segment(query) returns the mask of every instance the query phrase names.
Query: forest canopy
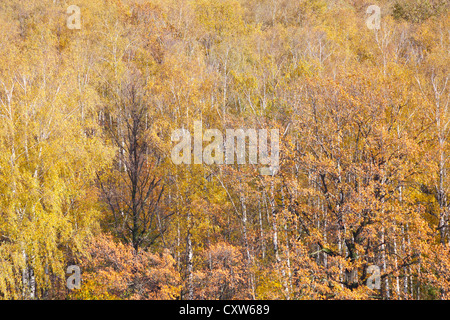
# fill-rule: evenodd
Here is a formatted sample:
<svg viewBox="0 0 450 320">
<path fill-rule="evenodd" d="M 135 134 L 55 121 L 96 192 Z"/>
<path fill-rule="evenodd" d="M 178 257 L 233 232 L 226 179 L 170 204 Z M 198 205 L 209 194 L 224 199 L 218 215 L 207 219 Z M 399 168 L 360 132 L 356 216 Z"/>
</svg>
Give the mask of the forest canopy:
<svg viewBox="0 0 450 320">
<path fill-rule="evenodd" d="M 449 1 L 433 0 L 241 0 L 1 0 L 0 13 L 0 299 L 450 299 L 450 165 L 450 113 L 449 106 L 450 26 Z M 267 133 L 270 149 L 279 148 L 277 166 L 262 174 L 260 163 L 251 163 L 252 152 L 241 154 L 243 161 L 195 161 L 195 149 L 216 158 L 226 142 L 226 131 L 249 129 Z M 192 149 L 192 162 L 173 162 L 174 132 L 190 132 L 188 149 Z M 82 283 L 72 291 L 66 286 L 67 266 L 80 266 Z M 379 25 L 369 24 L 369 5 L 380 8 Z M 203 141 L 194 140 L 200 122 Z M 377 275 L 380 286 L 367 285 Z"/>
</svg>

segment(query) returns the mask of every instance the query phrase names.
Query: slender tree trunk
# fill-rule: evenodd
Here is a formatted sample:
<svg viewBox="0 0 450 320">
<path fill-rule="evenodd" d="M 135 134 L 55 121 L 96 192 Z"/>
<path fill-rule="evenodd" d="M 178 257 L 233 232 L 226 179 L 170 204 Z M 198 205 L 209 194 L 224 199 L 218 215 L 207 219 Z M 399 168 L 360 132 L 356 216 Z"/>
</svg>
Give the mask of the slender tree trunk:
<svg viewBox="0 0 450 320">
<path fill-rule="evenodd" d="M 242 216 L 243 234 L 245 250 L 246 250 L 247 269 L 249 273 L 250 279 L 249 277 L 250 286 L 252 294 L 252 298 L 255 299 L 255 290 L 253 277 L 252 264 L 252 259 L 249 246 L 247 231 L 247 213 L 246 200 L 244 194 L 242 190 L 242 185 L 239 187 L 241 188 L 240 193 L 240 197 L 242 212 Z"/>
<path fill-rule="evenodd" d="M 273 236 L 273 242 L 274 252 L 276 260 L 276 263 L 279 264 L 281 260 L 280 261 L 279 250 L 277 224 L 276 210 L 274 194 L 273 188 L 273 181 L 271 181 L 270 192 L 270 199 L 269 201 L 271 209 L 272 228 Z"/>
<path fill-rule="evenodd" d="M 261 203 L 262 202 L 258 201 L 258 209 L 259 217 L 258 215 L 259 220 L 260 234 L 260 240 L 261 254 L 263 261 L 265 258 L 265 244 L 264 233 L 262 215 Z"/>
<path fill-rule="evenodd" d="M 188 220 L 187 242 L 187 292 L 188 290 L 187 296 L 187 300 L 193 300 L 194 296 L 193 277 L 193 251 L 191 235 L 190 229 L 189 224 L 190 226 L 191 215 L 189 210 L 188 212 L 188 216 L 187 220 Z"/>
</svg>

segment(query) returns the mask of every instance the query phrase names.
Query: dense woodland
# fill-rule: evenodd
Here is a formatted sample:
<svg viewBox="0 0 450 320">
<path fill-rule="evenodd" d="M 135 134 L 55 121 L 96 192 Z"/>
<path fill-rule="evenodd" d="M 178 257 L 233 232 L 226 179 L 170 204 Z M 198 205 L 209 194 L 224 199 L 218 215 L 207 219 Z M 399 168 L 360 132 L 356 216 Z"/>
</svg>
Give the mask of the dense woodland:
<svg viewBox="0 0 450 320">
<path fill-rule="evenodd" d="M 1 0 L 0 11 L 0 299 L 450 299 L 450 166 L 450 112 L 449 107 L 450 26 L 449 1 L 441 0 L 195 0 Z M 251 128 L 280 129 L 280 166 L 276 175 L 260 175 L 256 164 L 173 164 L 170 155 L 174 145 L 170 134 L 181 127 L 191 130 L 194 122 L 202 120 L 203 129 Z M 80 265 L 82 276 L 81 289 L 69 290 L 66 286 L 67 266 Z M 381 29 L 368 29 L 366 8 L 372 4 L 381 7 Z M 70 29 L 67 25 L 69 5 L 81 8 L 81 29 Z M 381 289 L 371 289 L 366 285 L 371 264 L 380 267 Z"/>
</svg>

